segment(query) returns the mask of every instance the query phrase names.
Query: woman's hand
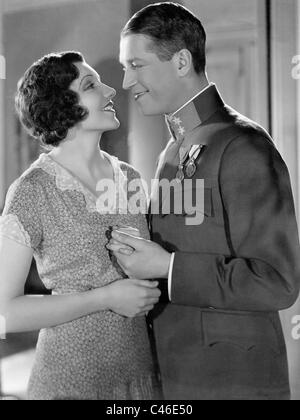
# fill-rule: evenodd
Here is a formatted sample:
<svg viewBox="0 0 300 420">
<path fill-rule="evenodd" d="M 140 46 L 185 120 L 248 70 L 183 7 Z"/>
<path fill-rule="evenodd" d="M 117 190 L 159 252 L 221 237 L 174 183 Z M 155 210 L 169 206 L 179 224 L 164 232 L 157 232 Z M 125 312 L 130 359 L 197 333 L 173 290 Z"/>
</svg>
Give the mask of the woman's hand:
<svg viewBox="0 0 300 420">
<path fill-rule="evenodd" d="M 144 316 L 153 309 L 156 303 L 158 303 L 161 293 L 158 287 L 158 282 L 143 280 L 126 279 L 128 280 L 119 280 L 105 287 L 107 294 L 107 305 L 110 310 L 124 317 L 133 318 L 139 316 Z"/>
<path fill-rule="evenodd" d="M 134 251 L 133 247 L 127 246 L 118 241 L 111 238 L 109 243 L 106 247 L 109 251 L 114 252 L 118 252 L 122 251 L 124 254 L 128 255 L 132 255 Z M 122 233 L 130 235 L 133 237 L 138 238 L 142 238 L 141 232 L 138 229 L 131 227 L 124 226 L 120 227 L 116 226 L 113 228 L 113 232 L 118 231 Z"/>
</svg>

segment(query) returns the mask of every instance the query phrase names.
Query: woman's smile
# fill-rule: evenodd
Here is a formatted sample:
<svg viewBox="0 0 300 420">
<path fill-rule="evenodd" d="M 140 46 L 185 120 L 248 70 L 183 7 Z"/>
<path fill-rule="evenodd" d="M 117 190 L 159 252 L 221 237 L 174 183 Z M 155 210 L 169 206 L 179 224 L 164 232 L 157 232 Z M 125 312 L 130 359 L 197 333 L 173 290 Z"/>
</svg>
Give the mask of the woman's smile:
<svg viewBox="0 0 300 420">
<path fill-rule="evenodd" d="M 114 102 L 110 101 L 102 110 L 105 112 L 109 112 L 116 113 L 116 110 L 114 108 Z"/>
</svg>

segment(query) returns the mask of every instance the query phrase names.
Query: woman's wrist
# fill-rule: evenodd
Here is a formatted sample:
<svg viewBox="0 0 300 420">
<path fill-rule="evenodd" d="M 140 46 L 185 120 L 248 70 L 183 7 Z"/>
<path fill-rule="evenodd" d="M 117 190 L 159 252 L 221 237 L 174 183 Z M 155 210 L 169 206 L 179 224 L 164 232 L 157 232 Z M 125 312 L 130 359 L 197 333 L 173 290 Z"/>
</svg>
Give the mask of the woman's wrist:
<svg viewBox="0 0 300 420">
<path fill-rule="evenodd" d="M 86 305 L 90 308 L 91 308 L 93 312 L 96 312 L 110 310 L 109 305 L 109 286 L 105 286 L 100 288 L 94 289 L 86 293 Z"/>
</svg>

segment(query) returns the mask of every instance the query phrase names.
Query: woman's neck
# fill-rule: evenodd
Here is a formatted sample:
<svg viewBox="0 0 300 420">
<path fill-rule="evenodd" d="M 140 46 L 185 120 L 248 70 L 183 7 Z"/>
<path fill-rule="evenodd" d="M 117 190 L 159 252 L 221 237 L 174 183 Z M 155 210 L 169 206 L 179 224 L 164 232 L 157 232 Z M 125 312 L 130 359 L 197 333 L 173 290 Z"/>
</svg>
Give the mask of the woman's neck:
<svg viewBox="0 0 300 420">
<path fill-rule="evenodd" d="M 103 161 L 103 156 L 101 156 L 100 144 L 101 136 L 99 133 L 92 133 L 88 136 L 85 132 L 85 135 L 77 136 L 73 138 L 69 137 L 65 140 L 57 147 L 52 150 L 50 154 L 54 159 L 68 167 L 78 171 L 92 174 L 98 170 L 99 170 L 99 166 Z"/>
</svg>

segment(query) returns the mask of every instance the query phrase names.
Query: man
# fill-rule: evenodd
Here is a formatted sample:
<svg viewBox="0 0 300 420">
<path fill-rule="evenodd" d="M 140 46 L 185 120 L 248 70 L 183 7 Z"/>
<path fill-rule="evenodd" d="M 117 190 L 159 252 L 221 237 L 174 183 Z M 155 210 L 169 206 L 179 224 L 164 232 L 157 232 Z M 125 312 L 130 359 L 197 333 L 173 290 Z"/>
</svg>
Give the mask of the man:
<svg viewBox="0 0 300 420">
<path fill-rule="evenodd" d="M 116 231 L 109 247 L 115 254 L 121 267 L 131 277 L 143 279 L 153 278 L 160 279 L 166 300 L 157 307 L 153 314 L 157 350 L 165 399 L 177 400 L 218 399 L 290 399 L 286 348 L 278 312 L 293 305 L 299 293 L 299 242 L 289 175 L 286 166 L 265 130 L 224 104 L 215 85 L 209 83 L 206 75 L 205 32 L 199 19 L 182 6 L 172 3 L 162 3 L 149 6 L 138 13 L 127 23 L 121 35 L 120 59 L 125 71 L 124 88 L 130 90 L 145 115 L 165 114 L 173 138 L 160 158 L 157 173 L 159 179 L 177 180 L 178 185 L 191 181 L 190 189 L 194 196 L 204 195 L 204 207 L 196 209 L 195 215 L 202 212 L 201 224 L 193 224 L 188 205 L 180 215 L 175 212 L 176 191 L 171 198 L 170 211 L 165 211 L 161 202 L 158 207 L 160 214 L 151 214 L 152 242 Z M 204 189 L 194 181 L 204 179 Z"/>
</svg>

